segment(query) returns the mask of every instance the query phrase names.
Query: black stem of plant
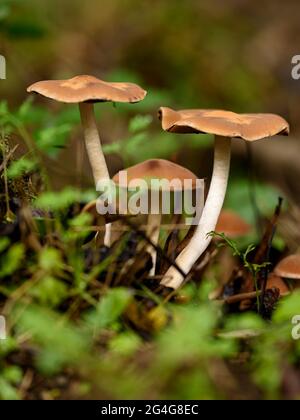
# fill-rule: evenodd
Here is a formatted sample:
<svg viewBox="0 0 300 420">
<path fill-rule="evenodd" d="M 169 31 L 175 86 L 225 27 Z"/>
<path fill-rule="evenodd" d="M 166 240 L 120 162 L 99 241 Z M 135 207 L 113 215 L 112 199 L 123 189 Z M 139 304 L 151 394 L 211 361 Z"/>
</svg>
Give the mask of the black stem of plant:
<svg viewBox="0 0 300 420">
<path fill-rule="evenodd" d="M 263 229 L 261 221 L 261 216 L 257 202 L 255 183 L 256 183 L 256 179 L 254 170 L 253 159 L 253 154 L 250 142 L 246 142 L 247 155 L 248 165 L 248 171 L 249 191 L 250 201 L 252 206 L 255 219 L 256 225 L 257 234 L 259 238 L 262 236 Z"/>
<path fill-rule="evenodd" d="M 143 231 L 140 231 L 136 225 L 128 220 L 124 222 L 135 231 L 144 241 L 152 246 L 160 256 L 161 258 L 167 262 L 170 266 L 174 266 L 185 279 L 186 275 L 181 269 L 175 262 L 172 258 L 165 254 L 162 249 L 151 241 Z"/>
<path fill-rule="evenodd" d="M 264 304 L 264 300 L 266 289 L 268 277 L 270 271 L 270 267 L 268 264 L 263 270 L 262 282 L 261 287 L 261 296 L 260 301 L 261 315 L 263 315 L 264 307 L 263 302 Z M 270 262 L 270 257 L 272 246 L 273 240 L 275 236 L 277 228 L 277 224 L 274 224 L 268 243 L 268 247 L 267 249 L 265 261 L 268 263 Z M 275 210 L 275 216 L 279 217 L 281 210 L 283 201 L 283 197 L 279 197 L 278 202 L 278 204 Z"/>
</svg>

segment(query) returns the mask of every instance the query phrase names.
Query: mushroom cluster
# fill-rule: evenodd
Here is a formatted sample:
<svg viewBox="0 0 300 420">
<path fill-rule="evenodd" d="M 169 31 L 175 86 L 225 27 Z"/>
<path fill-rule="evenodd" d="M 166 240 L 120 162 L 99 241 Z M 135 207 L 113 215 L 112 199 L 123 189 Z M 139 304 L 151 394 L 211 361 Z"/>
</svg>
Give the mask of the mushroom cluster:
<svg viewBox="0 0 300 420">
<path fill-rule="evenodd" d="M 194 233 L 184 249 L 178 255 L 174 265 L 170 266 L 161 281 L 161 285 L 176 289 L 181 286 L 184 280 L 194 265 L 206 250 L 213 238 L 209 235 L 212 231 L 224 232 L 233 237 L 246 234 L 251 229 L 246 223 L 238 219 L 230 212 L 221 212 L 224 202 L 229 177 L 231 154 L 231 140 L 237 138 L 250 142 L 279 135 L 289 135 L 289 124 L 281 116 L 270 114 L 238 114 L 233 112 L 221 110 L 195 109 L 177 111 L 163 106 L 159 111 L 159 117 L 164 131 L 181 134 L 202 133 L 215 135 L 214 160 L 214 166 L 209 191 L 202 214 L 199 219 Z M 95 185 L 98 190 L 104 183 L 112 182 L 120 188 L 120 173 L 116 174 L 111 181 L 102 147 L 94 113 L 94 104 L 98 102 L 120 102 L 135 103 L 144 99 L 147 92 L 138 85 L 131 83 L 116 83 L 106 82 L 91 76 L 78 76 L 68 80 L 53 80 L 37 82 L 28 88 L 28 92 L 33 92 L 60 102 L 79 104 L 86 148 L 93 174 Z M 153 159 L 127 169 L 127 176 L 131 179 L 135 178 L 144 180 L 155 179 L 160 180 L 164 179 L 171 180 L 175 178 L 182 180 L 191 179 L 196 186 L 197 177 L 187 169 L 168 161 Z M 155 275 L 156 255 L 156 247 L 159 238 L 161 221 L 161 211 L 157 208 L 155 212 L 149 212 L 147 234 L 151 244 L 148 249 L 152 257 L 153 265 L 151 275 Z M 100 222 L 106 224 L 105 244 L 110 246 L 110 222 L 115 219 L 102 218 Z M 292 267 L 291 271 L 286 270 L 289 278 L 296 278 L 293 270 L 296 265 L 290 264 L 288 268 Z M 95 212 L 96 202 L 86 206 L 85 211 Z M 275 271 L 275 275 L 282 277 L 282 272 L 279 265 Z M 276 281 L 274 276 L 270 281 Z M 122 216 L 120 211 L 117 218 Z"/>
</svg>

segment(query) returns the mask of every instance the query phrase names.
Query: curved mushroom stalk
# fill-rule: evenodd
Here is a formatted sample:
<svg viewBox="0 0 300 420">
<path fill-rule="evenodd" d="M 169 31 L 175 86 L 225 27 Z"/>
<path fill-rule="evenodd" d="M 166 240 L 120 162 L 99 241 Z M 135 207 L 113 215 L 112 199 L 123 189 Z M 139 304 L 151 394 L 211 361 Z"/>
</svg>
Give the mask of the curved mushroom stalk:
<svg viewBox="0 0 300 420">
<path fill-rule="evenodd" d="M 80 111 L 82 123 L 84 131 L 84 136 L 86 148 L 91 166 L 94 180 L 97 189 L 98 183 L 102 181 L 107 182 L 110 178 L 105 158 L 102 150 L 100 137 L 99 134 L 95 118 L 94 109 L 94 105 L 91 103 L 86 103 L 84 102 L 79 104 Z M 110 246 L 111 242 L 111 224 L 107 224 L 106 227 L 104 242 L 104 245 Z"/>
<path fill-rule="evenodd" d="M 224 137 L 216 137 L 215 142 L 214 168 L 209 192 L 200 221 L 195 233 L 188 245 L 179 255 L 176 260 L 176 263 L 184 273 L 188 274 L 195 263 L 208 247 L 212 239 L 208 234 L 215 230 L 224 201 L 227 187 L 230 167 L 231 149 L 231 139 Z M 161 282 L 162 285 L 176 289 L 183 283 L 184 279 L 178 270 L 173 266 L 169 268 Z"/>
<path fill-rule="evenodd" d="M 148 217 L 148 223 L 146 235 L 151 241 L 154 245 L 158 245 L 160 231 L 161 221 L 162 217 L 161 214 L 150 214 Z M 151 245 L 149 243 L 149 245 L 146 250 L 151 256 L 153 265 L 151 270 L 149 274 L 151 275 L 149 276 L 153 276 L 155 275 L 155 271 L 157 258 L 157 252 L 155 248 Z"/>
</svg>

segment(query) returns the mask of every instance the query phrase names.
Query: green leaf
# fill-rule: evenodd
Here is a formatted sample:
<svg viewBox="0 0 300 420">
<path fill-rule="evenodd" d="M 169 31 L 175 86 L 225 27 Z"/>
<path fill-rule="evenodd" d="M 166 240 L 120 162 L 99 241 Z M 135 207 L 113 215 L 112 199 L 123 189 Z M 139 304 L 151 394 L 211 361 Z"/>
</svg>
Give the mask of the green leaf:
<svg viewBox="0 0 300 420">
<path fill-rule="evenodd" d="M 20 398 L 16 389 L 6 380 L 2 377 L 0 375 L 0 399 L 5 400 L 19 400 Z"/>
<path fill-rule="evenodd" d="M 1 259 L 2 264 L 1 264 L 3 268 L 0 271 L 0 278 L 6 277 L 12 275 L 20 266 L 24 257 L 25 253 L 25 249 L 23 245 L 18 243 L 13 245 L 12 245 L 10 249 L 7 252 Z"/>
<path fill-rule="evenodd" d="M 273 316 L 273 321 L 277 323 L 287 322 L 291 323 L 292 318 L 296 315 L 300 315 L 300 291 L 295 290 L 291 295 L 281 300 L 279 305 Z"/>
<path fill-rule="evenodd" d="M 227 331 L 250 330 L 263 330 L 266 326 L 263 320 L 257 314 L 253 313 L 247 313 L 245 314 L 233 315 L 228 318 L 227 318 L 224 330 Z"/>
<path fill-rule="evenodd" d="M 145 130 L 151 124 L 153 119 L 151 115 L 137 115 L 131 119 L 129 123 L 129 132 L 133 133 L 137 133 L 139 131 Z"/>
<path fill-rule="evenodd" d="M 37 162 L 32 158 L 23 157 L 18 160 L 13 162 L 12 162 L 8 169 L 7 174 L 9 178 L 13 179 L 17 178 L 34 171 L 37 169 Z"/>
<path fill-rule="evenodd" d="M 51 310 L 33 305 L 25 307 L 19 307 L 14 311 L 14 316 L 18 318 L 17 327 L 18 332 L 22 334 L 26 332 L 32 335 L 32 340 L 41 347 L 36 360 L 37 364 L 41 371 L 47 374 L 51 374 L 59 372 L 65 366 L 78 363 L 85 358 L 89 351 L 90 347 L 90 338 L 84 334 L 79 330 L 70 322 Z M 18 314 L 21 310 L 21 316 Z"/>
<path fill-rule="evenodd" d="M 36 135 L 36 139 L 37 145 L 42 151 L 46 153 L 50 156 L 55 157 L 61 148 L 65 147 L 67 139 L 67 137 L 70 133 L 73 127 L 69 124 L 63 124 L 59 126 L 53 126 L 45 128 L 39 131 Z"/>
<path fill-rule="evenodd" d="M 128 305 L 132 297 L 132 296 L 129 290 L 122 288 L 116 288 L 108 291 L 107 293 L 101 300 L 94 311 L 90 312 L 87 316 L 86 320 L 87 320 L 89 326 L 96 330 L 100 330 L 104 328 L 108 327 L 116 321 L 122 314 Z"/>
<path fill-rule="evenodd" d="M 126 332 L 122 334 L 119 334 L 115 337 L 109 342 L 109 347 L 111 351 L 117 354 L 124 356 L 130 356 L 134 354 L 138 349 L 142 343 L 142 340 L 135 333 L 131 332 Z"/>
<path fill-rule="evenodd" d="M 17 341 L 14 337 L 10 336 L 7 336 L 5 340 L 0 340 L 0 356 L 3 357 L 7 356 L 8 355 L 12 352 L 18 349 L 18 345 Z"/>
<path fill-rule="evenodd" d="M 1 253 L 9 246 L 10 242 L 9 238 L 5 237 L 1 238 L 0 239 L 0 253 Z"/>
<path fill-rule="evenodd" d="M 62 258 L 61 254 L 57 249 L 53 248 L 43 248 L 39 255 L 39 265 L 41 269 L 47 272 L 54 272 L 58 270 L 62 267 Z"/>
<path fill-rule="evenodd" d="M 35 206 L 42 209 L 49 210 L 58 211 L 66 209 L 72 204 L 80 200 L 80 192 L 74 188 L 70 187 L 66 187 L 63 191 L 57 192 L 46 192 L 40 195 L 35 202 Z"/>
<path fill-rule="evenodd" d="M 51 276 L 46 276 L 39 281 L 32 289 L 31 287 L 29 294 L 33 297 L 37 298 L 40 304 L 47 306 L 53 307 L 57 307 L 63 300 L 67 298 L 68 294 L 68 289 L 66 285 L 62 281 L 55 278 Z"/>
<path fill-rule="evenodd" d="M 103 152 L 105 154 L 109 154 L 120 153 L 121 151 L 121 146 L 119 142 L 113 142 L 115 143 L 107 144 L 106 144 L 102 146 Z"/>
<path fill-rule="evenodd" d="M 22 369 L 17 366 L 9 366 L 4 369 L 2 373 L 3 378 L 10 383 L 16 385 L 20 383 L 22 379 L 23 375 Z"/>
</svg>

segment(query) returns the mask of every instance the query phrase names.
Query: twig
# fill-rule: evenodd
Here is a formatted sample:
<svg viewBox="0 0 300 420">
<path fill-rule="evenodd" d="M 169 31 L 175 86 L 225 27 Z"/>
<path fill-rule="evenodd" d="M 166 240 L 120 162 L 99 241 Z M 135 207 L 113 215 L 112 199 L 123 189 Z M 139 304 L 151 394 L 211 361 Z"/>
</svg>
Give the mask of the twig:
<svg viewBox="0 0 300 420">
<path fill-rule="evenodd" d="M 280 215 L 283 201 L 283 198 L 279 197 L 278 202 L 278 204 L 275 210 L 274 216 L 271 222 L 272 230 L 272 231 L 269 237 L 268 244 L 265 261 L 268 263 L 270 262 L 270 256 L 273 240 L 276 233 L 278 219 Z M 263 305 L 266 289 L 269 272 L 269 265 L 265 267 L 263 274 L 261 288 L 262 292 L 261 297 L 261 303 L 260 307 L 262 311 L 263 309 Z"/>
<path fill-rule="evenodd" d="M 2 172 L 5 168 L 7 165 L 7 164 L 11 158 L 18 147 L 18 145 L 16 145 L 5 157 L 3 161 L 0 166 L 0 172 Z"/>
<path fill-rule="evenodd" d="M 255 290 L 255 292 L 251 292 L 238 294 L 233 296 L 231 296 L 225 299 L 219 299 L 215 301 L 222 304 L 231 304 L 238 303 L 244 300 L 251 300 L 257 298 L 257 295 L 261 296 L 261 291 L 256 292 Z"/>
</svg>

